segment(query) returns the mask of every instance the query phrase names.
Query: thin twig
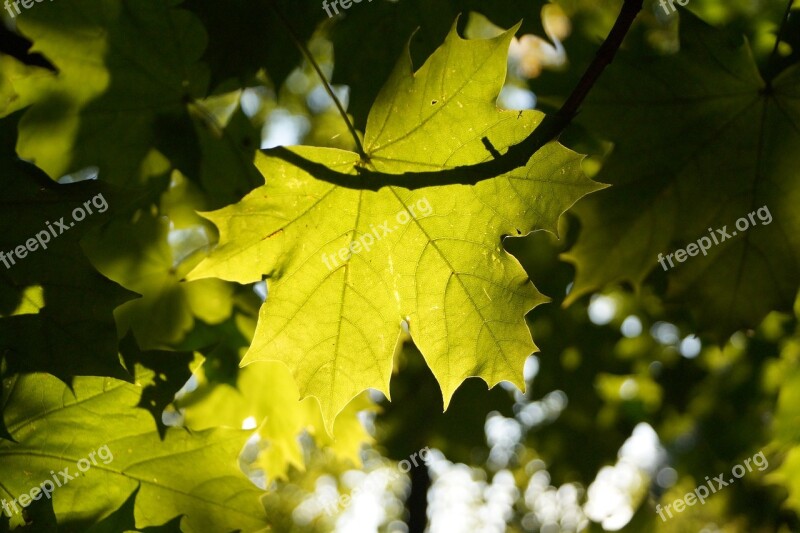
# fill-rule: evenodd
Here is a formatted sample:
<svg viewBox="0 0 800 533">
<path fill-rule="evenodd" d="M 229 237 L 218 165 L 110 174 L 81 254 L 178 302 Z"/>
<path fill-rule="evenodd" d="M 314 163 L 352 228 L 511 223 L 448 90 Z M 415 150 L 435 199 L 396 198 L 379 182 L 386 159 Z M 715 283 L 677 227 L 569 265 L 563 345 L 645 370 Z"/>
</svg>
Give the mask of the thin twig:
<svg viewBox="0 0 800 533">
<path fill-rule="evenodd" d="M 643 6 L 643 0 L 630 1 L 626 0 L 616 21 L 609 34 L 598 50 L 593 61 L 584 73 L 578 84 L 561 108 L 557 113 L 563 117 L 568 117 L 570 121 L 577 113 L 580 106 L 604 70 L 613 60 L 632 24 Z"/>
<path fill-rule="evenodd" d="M 356 130 L 340 101 L 333 90 L 325 75 L 313 57 L 310 51 L 301 38 L 297 35 L 289 22 L 277 6 L 274 1 L 268 3 L 272 8 L 285 27 L 291 38 L 309 62 L 313 67 L 321 81 L 326 91 L 334 102 L 339 112 L 346 124 L 356 144 L 357 151 L 363 161 L 367 161 L 369 158 L 365 152 Z"/>
<path fill-rule="evenodd" d="M 783 19 L 776 35 L 776 39 L 774 47 L 771 53 L 766 67 L 769 69 L 774 66 L 774 62 L 778 52 L 782 34 L 785 31 L 794 1 L 795 0 L 789 0 Z M 768 87 L 771 87 L 772 79 L 767 82 Z"/>
</svg>

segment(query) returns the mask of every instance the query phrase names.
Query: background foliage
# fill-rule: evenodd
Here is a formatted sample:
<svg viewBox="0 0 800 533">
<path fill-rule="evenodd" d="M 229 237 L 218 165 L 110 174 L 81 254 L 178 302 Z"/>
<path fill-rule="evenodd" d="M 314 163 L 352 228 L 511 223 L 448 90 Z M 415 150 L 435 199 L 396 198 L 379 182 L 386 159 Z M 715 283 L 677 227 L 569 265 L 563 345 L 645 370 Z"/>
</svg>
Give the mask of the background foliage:
<svg viewBox="0 0 800 533">
<path fill-rule="evenodd" d="M 100 193 L 109 205 L 0 272 L 0 500 L 11 501 L 106 444 L 115 459 L 96 465 L 20 513 L 0 513 L 0 531 L 446 531 L 799 531 L 800 241 L 800 16 L 783 2 L 695 0 L 673 15 L 647 1 L 621 50 L 567 130 L 516 169 L 483 176 L 475 165 L 501 158 L 565 101 L 618 16 L 621 1 L 377 0 L 355 4 L 330 20 L 317 1 L 67 0 L 37 4 L 5 20 L 0 36 L 0 250 L 7 253 Z M 773 220 L 663 271 L 657 259 L 765 205 Z M 761 451 L 770 464 L 664 522 L 657 510 Z M 332 270 L 321 262 L 388 220 L 395 228 Z M 299 45 L 306 46 L 357 127 L 365 157 Z M 404 471 L 402 462 L 428 446 L 431 463 Z M 332 499 L 344 503 L 329 515 L 322 506 Z M 431 212 L 408 210 L 425 200 Z"/>
</svg>

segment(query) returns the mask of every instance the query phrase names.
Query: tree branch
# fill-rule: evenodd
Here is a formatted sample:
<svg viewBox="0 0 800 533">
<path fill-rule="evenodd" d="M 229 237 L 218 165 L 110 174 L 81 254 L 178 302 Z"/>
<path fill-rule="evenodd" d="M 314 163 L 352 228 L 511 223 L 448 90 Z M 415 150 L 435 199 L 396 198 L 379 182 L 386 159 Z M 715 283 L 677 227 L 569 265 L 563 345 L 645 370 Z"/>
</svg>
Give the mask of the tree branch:
<svg viewBox="0 0 800 533">
<path fill-rule="evenodd" d="M 560 109 L 554 114 L 546 116 L 535 130 L 519 144 L 512 146 L 503 154 L 490 160 L 475 164 L 434 171 L 393 174 L 380 173 L 357 166 L 358 175 L 347 174 L 331 170 L 326 165 L 309 160 L 283 146 L 266 151 L 266 155 L 277 157 L 302 169 L 316 178 L 342 187 L 365 190 L 376 190 L 388 186 L 396 186 L 411 189 L 454 184 L 472 184 L 504 174 L 525 166 L 533 155 L 542 147 L 559 136 L 576 115 L 582 103 L 605 69 L 613 60 L 632 24 L 643 7 L 643 0 L 625 0 L 614 26 L 598 50 L 594 59 L 575 88 Z"/>
<path fill-rule="evenodd" d="M 561 108 L 557 113 L 569 121 L 576 115 L 580 106 L 604 70 L 613 60 L 632 24 L 643 6 L 643 0 L 625 0 L 620 13 L 611 31 L 598 50 L 593 61 L 587 69 L 576 87 Z"/>
<path fill-rule="evenodd" d="M 769 73 L 767 83 L 767 89 L 771 91 L 773 78 L 778 73 L 774 72 L 780 44 L 782 36 L 786 29 L 794 2 L 794 0 L 789 0 L 786 9 L 784 16 L 777 32 L 774 46 L 768 60 L 767 67 Z"/>
</svg>

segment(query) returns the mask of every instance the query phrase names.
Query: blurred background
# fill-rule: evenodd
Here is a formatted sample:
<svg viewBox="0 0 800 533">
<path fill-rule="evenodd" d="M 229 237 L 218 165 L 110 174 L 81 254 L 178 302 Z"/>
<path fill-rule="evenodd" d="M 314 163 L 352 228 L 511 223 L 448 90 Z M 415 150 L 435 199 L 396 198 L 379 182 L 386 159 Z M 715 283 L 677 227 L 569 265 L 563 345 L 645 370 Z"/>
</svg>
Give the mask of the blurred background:
<svg viewBox="0 0 800 533">
<path fill-rule="evenodd" d="M 225 171 L 206 167 L 192 171 L 193 161 L 169 165 L 155 156 L 146 165 L 163 184 L 131 218 L 92 232 L 82 246 L 102 274 L 145 297 L 123 304 L 115 313 L 119 334 L 131 330 L 141 349 L 170 349 L 196 353 L 192 375 L 163 414 L 164 424 L 199 429 L 223 425 L 258 430 L 240 456 L 241 467 L 266 493 L 264 504 L 276 532 L 577 532 L 581 531 L 682 532 L 800 532 L 800 364 L 799 299 L 793 311 L 771 312 L 757 326 L 721 336 L 698 324 L 689 300 L 671 297 L 666 272 L 654 268 L 640 284 L 612 283 L 566 302 L 576 280 L 575 266 L 565 258 L 581 234 L 581 219 L 569 212 L 561 218 L 559 237 L 543 232 L 504 239 L 505 248 L 520 260 L 536 287 L 551 299 L 526 317 L 539 350 L 525 364 L 526 393 L 503 385 L 488 391 L 482 381 L 470 378 L 458 391 L 445 414 L 439 385 L 408 338 L 396 356 L 390 404 L 380 393 L 366 393 L 352 402 L 336 423 L 336 440 L 326 435 L 316 402 L 301 401 L 286 368 L 268 363 L 237 368 L 253 334 L 260 304 L 269 297 L 266 283 L 243 286 L 212 280 L 188 283 L 180 281 L 217 239 L 215 227 L 195 213 L 227 206 L 264 181 L 249 170 L 227 180 Z M 193 113 L 198 153 L 237 165 L 237 155 L 221 154 L 217 139 L 231 140 L 243 152 L 295 144 L 353 149 L 353 139 L 316 73 L 285 34 L 286 46 L 261 53 L 264 23 L 263 5 L 239 1 L 215 7 L 198 0 L 183 4 L 203 22 L 219 21 L 209 35 L 209 49 L 239 35 L 241 56 L 205 55 L 212 68 L 211 93 Z M 372 101 L 414 29 L 411 51 L 416 68 L 441 41 L 453 20 L 451 8 L 377 1 L 352 5 L 344 17 L 328 19 L 315 1 L 296 6 L 284 3 L 285 14 L 333 86 L 335 93 L 362 131 Z M 555 111 L 568 95 L 617 17 L 621 1 L 561 0 L 495 14 L 492 9 L 463 12 L 458 22 L 462 35 L 472 38 L 492 37 L 519 18 L 527 17 L 510 50 L 507 79 L 497 105 L 503 109 Z M 729 36 L 745 35 L 761 71 L 781 68 L 770 61 L 785 2 L 745 0 L 690 0 L 688 9 Z M 623 48 L 662 57 L 679 53 L 680 16 L 648 1 Z M 662 521 L 656 510 L 687 493 L 762 451 L 770 466 L 750 472 L 699 504 Z M 614 145 L 580 116 L 560 139 L 567 147 L 587 155 L 583 170 L 592 178 L 600 174 Z M 792 62 L 800 30 L 795 15 L 779 57 Z M 164 122 L 162 152 L 169 153 L 169 138 L 183 135 L 186 124 Z M 62 176 L 61 183 L 97 178 L 97 166 Z M 5 16 L 6 33 L 14 33 L 14 20 Z M 424 449 L 428 461 L 410 461 Z M 258 62 L 275 66 L 270 71 L 252 66 Z"/>
</svg>

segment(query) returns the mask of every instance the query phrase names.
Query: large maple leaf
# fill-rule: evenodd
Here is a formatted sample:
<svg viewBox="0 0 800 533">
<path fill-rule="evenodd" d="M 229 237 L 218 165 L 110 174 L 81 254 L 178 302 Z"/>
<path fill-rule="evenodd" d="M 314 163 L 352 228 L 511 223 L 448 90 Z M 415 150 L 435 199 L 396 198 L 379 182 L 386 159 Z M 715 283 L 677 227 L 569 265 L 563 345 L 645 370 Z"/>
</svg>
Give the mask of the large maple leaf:
<svg viewBox="0 0 800 533">
<path fill-rule="evenodd" d="M 555 143 L 548 143 L 524 167 L 469 185 L 430 186 L 416 181 L 414 189 L 368 182 L 363 189 L 333 185 L 288 162 L 284 152 L 262 154 L 256 162 L 268 181 L 237 204 L 206 215 L 220 228 L 220 245 L 190 274 L 190 279 L 214 276 L 243 283 L 269 278 L 269 296 L 261 310 L 255 338 L 241 364 L 264 360 L 282 361 L 291 369 L 302 395 L 319 399 L 328 430 L 338 412 L 357 394 L 370 386 L 388 395 L 392 361 L 404 323 L 441 386 L 446 407 L 455 389 L 469 376 L 479 376 L 492 386 L 505 379 L 523 389 L 522 366 L 535 347 L 523 316 L 544 300 L 516 259 L 503 249 L 502 237 L 544 229 L 555 232 L 559 216 L 580 197 L 600 187 L 581 174 L 580 156 Z M 491 40 L 462 40 L 453 28 L 445 42 L 415 74 L 407 53 L 401 60 L 374 105 L 367 124 L 364 146 L 374 179 L 410 172 L 436 172 L 484 162 L 526 138 L 542 120 L 542 113 L 498 111 L 495 102 L 504 82 L 508 47 L 516 27 Z M 336 149 L 301 147 L 290 150 L 290 154 L 344 175 L 356 175 L 365 164 L 357 154 Z"/>
<path fill-rule="evenodd" d="M 208 69 L 200 60 L 208 40 L 200 20 L 186 10 L 174 7 L 181 2 L 149 0 L 134 2 L 112 0 L 99 4 L 91 0 L 76 0 L 70 3 L 48 2 L 23 12 L 17 20 L 19 30 L 34 43 L 32 49 L 45 55 L 59 70 L 58 76 L 40 76 L 26 84 L 37 95 L 21 122 L 18 152 L 54 178 L 88 166 L 98 166 L 102 180 L 121 185 L 135 184 L 152 172 L 147 156 L 154 147 L 167 152 L 172 138 L 181 136 L 193 156 L 199 153 L 187 106 L 191 100 L 205 95 L 208 82 Z"/>
<path fill-rule="evenodd" d="M 115 308 L 137 296 L 97 272 L 83 253 L 79 242 L 89 229 L 103 222 L 126 202 L 118 191 L 93 180 L 70 184 L 55 184 L 35 166 L 16 158 L 13 149 L 20 112 L 0 120 L 0 188 L 4 191 L 0 203 L 0 336 L 0 359 L 6 363 L 2 373 L 29 372 L 47 372 L 66 380 L 76 375 L 107 375 L 127 380 L 131 378 L 119 362 L 113 312 Z M 72 218 L 82 211 L 85 219 L 79 222 Z"/>
<path fill-rule="evenodd" d="M 45 480 L 54 479 L 59 483 L 46 496 L 60 522 L 72 524 L 70 531 L 85 531 L 125 503 L 138 486 L 134 507 L 136 524 L 140 527 L 156 526 L 184 514 L 182 532 L 263 531 L 267 524 L 264 509 L 259 501 L 260 491 L 242 473 L 235 459 L 251 433 L 244 431 L 220 428 L 193 433 L 182 428 L 168 428 L 162 441 L 149 412 L 138 408 L 143 392 L 140 387 L 110 378 L 76 377 L 71 388 L 47 374 L 26 374 L 1 381 L 4 403 L 3 419 L 14 442 L 0 439 L 0 498 L 26 503 L 19 497 L 37 487 L 47 488 Z M 10 505 L 12 524 L 19 525 L 23 520 L 20 509 Z M 153 372 L 142 368 L 137 377 L 146 382 L 158 379 Z M 34 517 L 33 531 L 50 531 Z"/>
<path fill-rule="evenodd" d="M 352 114 L 357 125 L 361 128 L 366 122 L 372 103 L 391 73 L 394 61 L 407 45 L 407 35 L 414 33 L 414 40 L 409 46 L 412 59 L 421 61 L 428 57 L 439 45 L 447 34 L 453 19 L 460 13 L 465 20 L 470 12 L 479 12 L 499 27 L 510 27 L 522 18 L 520 29 L 523 33 L 544 34 L 540 12 L 545 2 L 534 0 L 523 2 L 516 0 L 495 0 L 488 2 L 481 0 L 442 0 L 435 2 L 427 0 L 376 0 L 366 9 L 353 9 L 348 11 L 344 17 L 336 17 L 331 30 L 331 39 L 335 47 L 336 62 L 332 82 L 350 87 L 348 112 Z"/>
<path fill-rule="evenodd" d="M 678 54 L 654 59 L 621 54 L 588 99 L 582 120 L 617 145 L 597 179 L 616 186 L 580 202 L 575 208 L 584 229 L 576 246 L 566 257 L 577 265 L 576 283 L 568 302 L 605 284 L 623 279 L 639 285 L 654 269 L 668 270 L 668 295 L 689 303 L 702 327 L 723 339 L 739 328 L 755 326 L 772 308 L 790 309 L 800 282 L 800 186 L 800 65 L 795 64 L 771 80 L 762 79 L 745 39 L 731 40 L 690 13 L 681 12 L 681 50 Z M 697 256 L 667 261 L 661 267 L 657 258 L 683 248 Z M 712 244 L 700 255 L 696 243 L 703 237 Z"/>
</svg>

